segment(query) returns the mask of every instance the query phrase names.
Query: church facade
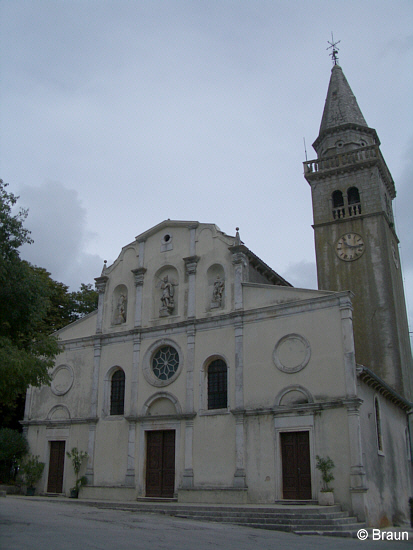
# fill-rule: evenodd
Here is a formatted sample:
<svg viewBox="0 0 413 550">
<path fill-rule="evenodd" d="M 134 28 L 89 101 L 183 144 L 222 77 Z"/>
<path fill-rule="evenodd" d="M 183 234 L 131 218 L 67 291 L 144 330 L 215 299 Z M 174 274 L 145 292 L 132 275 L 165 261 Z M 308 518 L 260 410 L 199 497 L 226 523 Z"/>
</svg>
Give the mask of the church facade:
<svg viewBox="0 0 413 550">
<path fill-rule="evenodd" d="M 317 502 L 322 481 L 316 466 L 316 456 L 334 459 L 334 500 L 372 526 L 386 525 L 406 520 L 412 475 L 409 427 L 411 359 L 401 277 L 397 245 L 391 213 L 394 185 L 379 151 L 377 133 L 367 127 L 340 67 L 333 68 L 319 139 L 315 143 L 318 159 L 304 163 L 305 176 L 312 188 L 319 285 L 320 290 L 295 289 L 252 252 L 237 235 L 227 236 L 213 224 L 167 220 L 137 236 L 95 280 L 100 299 L 97 311 L 59 331 L 62 350 L 53 369 L 51 387 L 29 388 L 23 425 L 33 454 L 47 464 L 38 490 L 47 493 L 68 493 L 75 477 L 65 453 L 75 447 L 89 453 L 83 469 L 88 481 L 80 497 L 131 500 L 138 498 L 177 498 L 179 502 L 238 503 Z M 359 289 L 366 293 L 365 302 L 378 313 L 372 323 Z M 369 344 L 372 336 L 384 345 Z"/>
</svg>

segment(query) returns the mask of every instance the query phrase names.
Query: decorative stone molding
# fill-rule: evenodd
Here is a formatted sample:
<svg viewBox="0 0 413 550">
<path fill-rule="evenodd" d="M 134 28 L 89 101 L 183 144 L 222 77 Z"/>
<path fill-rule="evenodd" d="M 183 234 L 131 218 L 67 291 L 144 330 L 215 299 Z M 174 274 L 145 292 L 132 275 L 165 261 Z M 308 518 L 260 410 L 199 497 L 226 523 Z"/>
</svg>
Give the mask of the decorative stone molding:
<svg viewBox="0 0 413 550">
<path fill-rule="evenodd" d="M 296 384 L 297 385 L 291 385 L 282 389 L 277 395 L 275 401 L 275 407 L 282 406 L 283 399 L 288 393 L 293 392 L 302 394 L 305 400 L 301 403 L 296 404 L 302 405 L 307 404 L 314 403 L 314 399 L 310 392 L 307 389 L 300 385 Z"/>
<path fill-rule="evenodd" d="M 106 276 L 102 276 L 95 279 L 96 283 L 95 284 L 96 289 L 98 293 L 98 311 L 96 325 L 96 333 L 98 334 L 102 333 L 103 314 L 104 304 L 104 296 L 106 288 L 107 282 L 110 279 Z"/>
<path fill-rule="evenodd" d="M 99 294 L 103 294 L 105 293 L 107 281 L 109 280 L 109 277 L 105 276 L 103 276 L 95 278 L 96 283 L 95 284 L 96 289 Z"/>
<path fill-rule="evenodd" d="M 70 412 L 67 406 L 63 405 L 57 405 L 53 407 L 52 407 L 49 412 L 47 416 L 47 420 L 51 421 L 55 421 L 62 422 L 69 421 L 71 418 Z"/>
<path fill-rule="evenodd" d="M 178 415 L 182 414 L 182 408 L 177 398 L 172 394 L 165 391 L 161 391 L 156 393 L 147 399 L 141 410 L 140 416 L 148 416 L 150 413 L 150 408 L 153 403 L 160 399 L 166 399 L 170 401 L 173 405 L 175 409 L 175 414 Z"/>
<path fill-rule="evenodd" d="M 273 354 L 273 360 L 277 368 L 281 371 L 287 373 L 295 373 L 304 369 L 307 365 L 311 356 L 311 350 L 309 342 L 302 336 L 298 334 L 293 333 L 285 336 L 280 339 L 275 346 Z"/>
<path fill-rule="evenodd" d="M 185 263 L 186 271 L 187 275 L 195 274 L 197 269 L 197 264 L 200 259 L 200 257 L 195 255 L 189 257 L 183 258 Z"/>
<path fill-rule="evenodd" d="M 183 353 L 181 349 L 175 341 L 167 339 L 163 339 L 155 342 L 148 348 L 143 358 L 143 374 L 148 383 L 156 387 L 164 387 L 174 382 L 178 377 L 182 369 L 183 363 Z M 152 364 L 154 356 L 161 348 L 167 346 L 173 348 L 177 352 L 179 359 L 176 369 L 173 375 L 166 379 L 161 379 L 156 376 L 153 370 L 153 364 Z"/>
<path fill-rule="evenodd" d="M 65 395 L 71 388 L 73 384 L 74 380 L 74 372 L 72 367 L 68 365 L 59 365 L 53 370 L 51 374 L 52 378 L 51 386 L 51 390 L 54 394 L 58 396 Z"/>
<path fill-rule="evenodd" d="M 134 278 L 135 286 L 142 286 L 144 282 L 144 276 L 147 270 L 146 268 L 142 267 L 131 270 L 134 275 Z"/>
<path fill-rule="evenodd" d="M 171 233 L 168 232 L 163 235 L 161 242 L 161 249 L 160 247 L 161 252 L 165 252 L 173 249 L 173 237 Z"/>
</svg>

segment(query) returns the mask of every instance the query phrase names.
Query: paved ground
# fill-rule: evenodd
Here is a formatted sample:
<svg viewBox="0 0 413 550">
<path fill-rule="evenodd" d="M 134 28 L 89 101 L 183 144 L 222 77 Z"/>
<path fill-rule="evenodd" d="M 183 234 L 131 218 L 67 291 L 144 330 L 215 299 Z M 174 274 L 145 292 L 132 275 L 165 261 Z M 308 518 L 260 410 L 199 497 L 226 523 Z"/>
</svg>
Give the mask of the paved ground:
<svg viewBox="0 0 413 550">
<path fill-rule="evenodd" d="M 114 505 L 114 509 L 100 509 L 95 506 L 67 499 L 35 498 L 16 496 L 8 496 L 0 499 L 0 550 L 129 550 L 325 550 L 371 550 L 375 548 L 380 550 L 413 548 L 413 531 L 409 530 L 409 541 L 387 541 L 359 540 L 313 536 L 300 536 L 288 533 L 247 528 L 210 522 L 193 521 L 153 514 L 121 510 Z"/>
</svg>

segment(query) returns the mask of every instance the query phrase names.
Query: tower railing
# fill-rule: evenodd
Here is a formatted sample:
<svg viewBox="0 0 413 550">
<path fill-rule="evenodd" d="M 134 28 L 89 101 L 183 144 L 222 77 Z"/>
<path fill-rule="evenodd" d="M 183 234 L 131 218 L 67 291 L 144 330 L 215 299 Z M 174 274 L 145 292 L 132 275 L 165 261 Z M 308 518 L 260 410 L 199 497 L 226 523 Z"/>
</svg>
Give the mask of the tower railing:
<svg viewBox="0 0 413 550">
<path fill-rule="evenodd" d="M 313 173 L 320 173 L 324 171 L 332 170 L 350 165 L 360 164 L 370 160 L 380 158 L 380 153 L 378 145 L 373 145 L 362 148 L 341 153 L 331 157 L 317 159 L 303 162 L 305 175 Z"/>
</svg>

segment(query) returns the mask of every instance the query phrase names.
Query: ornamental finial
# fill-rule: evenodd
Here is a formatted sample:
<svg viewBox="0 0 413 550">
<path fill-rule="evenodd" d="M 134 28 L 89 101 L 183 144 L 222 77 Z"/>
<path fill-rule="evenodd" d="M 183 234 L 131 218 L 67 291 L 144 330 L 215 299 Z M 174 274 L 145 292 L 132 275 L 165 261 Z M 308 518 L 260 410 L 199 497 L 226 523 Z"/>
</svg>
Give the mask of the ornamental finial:
<svg viewBox="0 0 413 550">
<path fill-rule="evenodd" d="M 331 35 L 332 39 L 330 43 L 330 41 L 327 42 L 331 45 L 327 48 L 327 50 L 331 49 L 333 51 L 328 55 L 330 55 L 332 59 L 333 65 L 337 65 L 338 63 L 338 52 L 339 50 L 337 46 L 341 41 L 334 42 L 333 33 L 332 31 Z"/>
</svg>

